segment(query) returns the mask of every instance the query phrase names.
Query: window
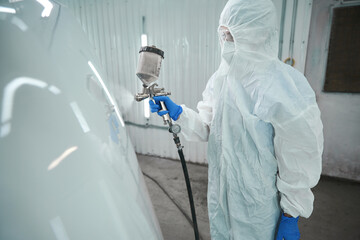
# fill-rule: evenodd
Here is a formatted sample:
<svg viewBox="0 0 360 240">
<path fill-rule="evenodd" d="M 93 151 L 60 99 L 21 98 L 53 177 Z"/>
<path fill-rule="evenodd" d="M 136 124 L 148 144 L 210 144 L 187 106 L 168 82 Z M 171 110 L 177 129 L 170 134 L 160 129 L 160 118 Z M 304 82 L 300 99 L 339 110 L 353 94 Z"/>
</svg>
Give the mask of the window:
<svg viewBox="0 0 360 240">
<path fill-rule="evenodd" d="M 324 91 L 329 92 L 337 92 L 360 93 L 360 6 L 350 6 L 346 7 L 334 8 L 329 45 L 329 49 L 325 79 Z"/>
</svg>

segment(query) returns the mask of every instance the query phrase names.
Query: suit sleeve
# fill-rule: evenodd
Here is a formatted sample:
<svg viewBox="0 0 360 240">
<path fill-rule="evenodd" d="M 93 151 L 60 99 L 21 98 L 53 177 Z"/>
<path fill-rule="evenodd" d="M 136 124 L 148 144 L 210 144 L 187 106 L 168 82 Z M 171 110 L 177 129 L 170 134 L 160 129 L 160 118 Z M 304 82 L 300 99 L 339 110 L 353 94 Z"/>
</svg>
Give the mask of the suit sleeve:
<svg viewBox="0 0 360 240">
<path fill-rule="evenodd" d="M 308 84 L 305 78 L 297 80 L 301 83 L 287 82 L 286 78 L 276 83 L 271 83 L 267 89 L 263 92 L 257 111 L 258 114 L 263 120 L 271 123 L 274 129 L 274 149 L 278 165 L 277 186 L 281 197 L 280 204 L 283 211 L 295 217 L 300 216 L 307 218 L 311 215 L 313 208 L 314 196 L 311 190 L 318 182 L 320 177 L 322 166 L 323 138 L 323 127 L 320 116 L 320 111 L 317 105 L 314 92 Z"/>
<path fill-rule="evenodd" d="M 273 122 L 273 126 L 275 131 L 274 142 L 275 153 L 278 165 L 277 187 L 281 196 L 280 204 L 283 211 L 295 217 L 300 216 L 308 218 L 311 214 L 313 210 L 313 206 L 314 196 L 311 190 L 318 182 L 321 174 L 323 142 L 322 124 L 320 118 L 320 113 L 317 106 L 310 106 L 301 113 L 287 122 Z"/>
</svg>

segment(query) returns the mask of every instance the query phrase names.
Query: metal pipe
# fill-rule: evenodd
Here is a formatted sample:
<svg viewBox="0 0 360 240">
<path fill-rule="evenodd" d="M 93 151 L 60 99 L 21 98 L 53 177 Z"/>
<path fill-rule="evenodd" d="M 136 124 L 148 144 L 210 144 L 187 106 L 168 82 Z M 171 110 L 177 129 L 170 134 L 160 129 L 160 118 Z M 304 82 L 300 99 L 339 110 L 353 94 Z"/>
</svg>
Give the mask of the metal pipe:
<svg viewBox="0 0 360 240">
<path fill-rule="evenodd" d="M 292 16 L 291 33 L 290 37 L 289 52 L 289 56 L 290 60 L 289 65 L 293 65 L 293 57 L 294 43 L 296 20 L 297 16 L 298 0 L 294 0 L 293 11 Z"/>
<path fill-rule="evenodd" d="M 355 6 L 359 4 L 360 2 L 360 0 L 341 0 L 340 3 L 342 5 L 346 5 L 348 6 L 355 5 Z"/>
<path fill-rule="evenodd" d="M 286 7 L 286 0 L 283 0 L 282 3 L 281 18 L 280 25 L 279 42 L 279 46 L 278 57 L 281 61 L 282 57 L 283 40 L 284 34 L 284 25 L 285 21 Z"/>
</svg>

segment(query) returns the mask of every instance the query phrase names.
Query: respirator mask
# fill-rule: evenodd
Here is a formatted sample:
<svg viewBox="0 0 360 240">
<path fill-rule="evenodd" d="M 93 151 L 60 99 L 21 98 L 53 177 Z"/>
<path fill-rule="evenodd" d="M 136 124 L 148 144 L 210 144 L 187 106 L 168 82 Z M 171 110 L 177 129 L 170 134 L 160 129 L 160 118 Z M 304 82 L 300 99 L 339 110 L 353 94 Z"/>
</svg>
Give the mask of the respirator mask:
<svg viewBox="0 0 360 240">
<path fill-rule="evenodd" d="M 221 49 L 221 55 L 224 60 L 228 63 L 230 63 L 232 59 L 233 55 L 235 51 L 235 45 L 233 37 L 228 28 L 223 26 L 220 26 L 218 30 L 219 37 L 220 41 Z"/>
</svg>

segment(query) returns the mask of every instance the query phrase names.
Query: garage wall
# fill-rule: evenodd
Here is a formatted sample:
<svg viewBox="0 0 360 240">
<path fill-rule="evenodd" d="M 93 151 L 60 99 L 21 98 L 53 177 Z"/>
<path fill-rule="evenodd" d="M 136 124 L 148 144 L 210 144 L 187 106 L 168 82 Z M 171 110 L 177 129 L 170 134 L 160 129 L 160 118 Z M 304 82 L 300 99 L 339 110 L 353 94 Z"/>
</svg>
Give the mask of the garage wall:
<svg viewBox="0 0 360 240">
<path fill-rule="evenodd" d="M 216 29 L 219 15 L 226 1 L 222 0 L 177 1 L 171 0 L 157 0 L 147 1 L 143 0 L 129 1 L 125 0 L 107 1 L 99 1 L 65 0 L 61 2 L 71 8 L 78 18 L 100 57 L 103 66 L 107 73 L 108 77 L 121 105 L 128 105 L 123 108 L 124 119 L 128 122 L 127 127 L 136 150 L 139 153 L 155 155 L 177 159 L 177 152 L 171 136 L 166 130 L 155 128 L 141 128 L 130 124 L 164 126 L 162 120 L 156 115 L 151 115 L 149 120 L 144 117 L 143 103 L 129 102 L 129 98 L 142 90 L 142 84 L 135 74 L 138 57 L 138 51 L 141 45 L 141 37 L 143 33 L 147 34 L 149 46 L 153 44 L 165 51 L 165 55 L 158 84 L 167 90 L 172 92 L 172 99 L 176 102 L 185 104 L 191 108 L 195 108 L 208 79 L 218 66 L 220 54 Z M 185 146 L 184 152 L 187 159 L 196 162 L 206 163 L 206 143 L 186 143 L 182 140 Z"/>
<path fill-rule="evenodd" d="M 60 0 L 60 2 L 72 9 L 87 33 L 111 82 L 110 85 L 118 97 L 118 101 L 124 115 L 124 119 L 128 122 L 127 127 L 136 150 L 139 153 L 178 159 L 177 152 L 171 136 L 167 131 L 159 128 L 143 127 L 153 125 L 163 127 L 161 119 L 156 115 L 151 115 L 149 119 L 144 118 L 144 103 L 132 102 L 132 96 L 136 93 L 141 91 L 141 82 L 135 75 L 139 49 L 141 45 L 141 34 L 147 34 L 149 45 L 153 44 L 165 51 L 165 55 L 158 84 L 167 90 L 172 92 L 172 99 L 179 104 L 183 103 L 189 107 L 195 109 L 208 79 L 217 68 L 220 60 L 220 50 L 217 33 L 218 19 L 227 0 L 200 0 L 194 1 L 186 0 L 182 1 L 168 0 L 102 0 Z M 282 38 L 279 43 L 281 50 L 278 57 L 283 60 L 289 57 L 295 59 L 295 67 L 303 73 L 305 66 L 307 43 L 312 4 L 312 0 L 273 0 L 277 9 L 279 29 Z M 193 162 L 206 163 L 206 143 L 188 143 L 182 139 L 186 159 Z"/>
<path fill-rule="evenodd" d="M 343 7 L 352 4 L 360 5 L 360 1 L 314 0 L 309 39 L 307 62 L 305 74 L 316 93 L 318 103 L 322 114 L 322 118 L 324 126 L 324 139 L 325 137 L 323 160 L 323 173 L 327 175 L 356 180 L 360 181 L 360 94 L 342 93 L 331 93 L 323 91 L 324 85 L 330 32 L 331 28 L 332 9 L 335 7 Z"/>
</svg>

